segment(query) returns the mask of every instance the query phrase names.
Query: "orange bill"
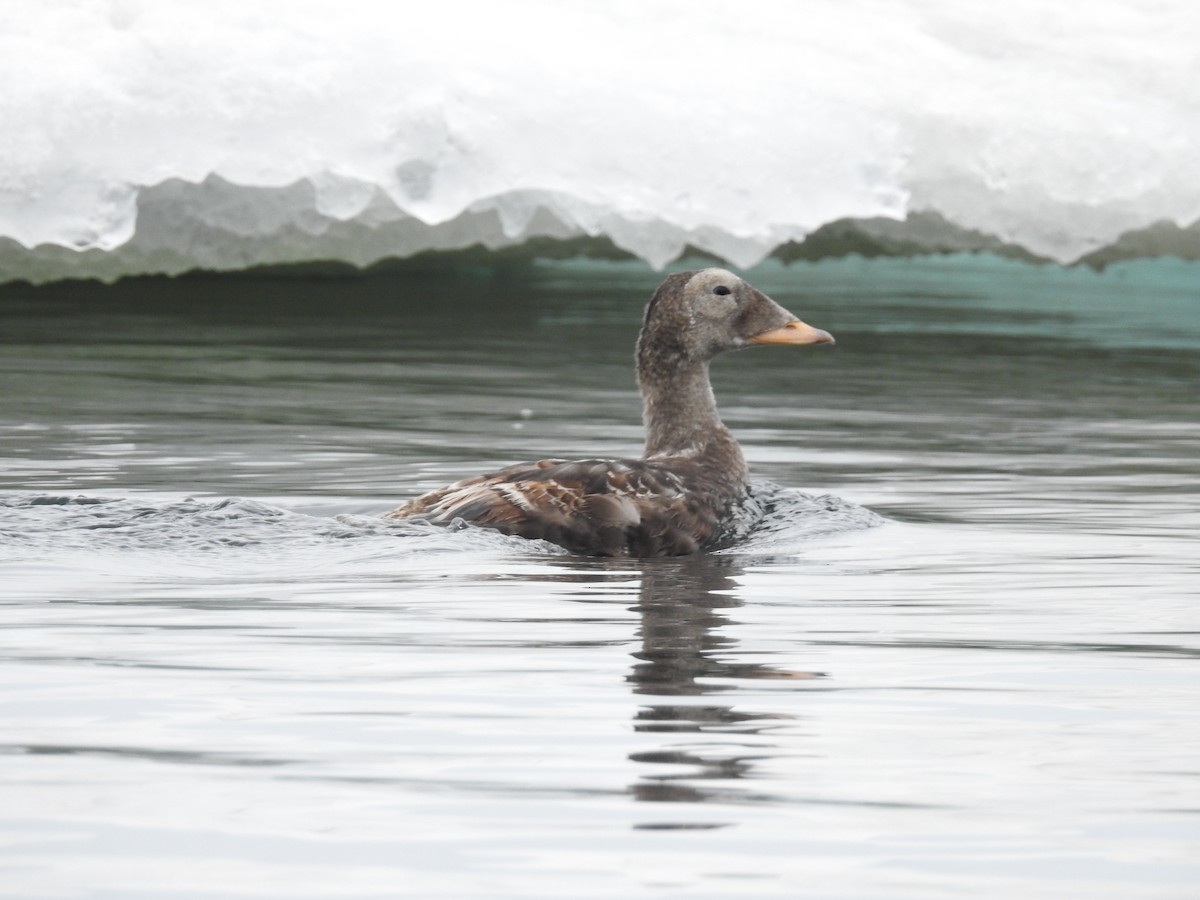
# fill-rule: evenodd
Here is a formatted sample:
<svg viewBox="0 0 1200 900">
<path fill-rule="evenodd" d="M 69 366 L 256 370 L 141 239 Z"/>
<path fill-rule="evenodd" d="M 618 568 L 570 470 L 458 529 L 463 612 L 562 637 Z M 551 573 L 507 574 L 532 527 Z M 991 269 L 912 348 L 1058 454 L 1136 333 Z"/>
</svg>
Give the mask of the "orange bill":
<svg viewBox="0 0 1200 900">
<path fill-rule="evenodd" d="M 801 345 L 825 343 L 830 344 L 835 343 L 834 338 L 828 332 L 813 327 L 799 320 L 795 320 L 780 328 L 765 332 L 750 338 L 751 342 L 759 344 L 780 344 Z"/>
</svg>

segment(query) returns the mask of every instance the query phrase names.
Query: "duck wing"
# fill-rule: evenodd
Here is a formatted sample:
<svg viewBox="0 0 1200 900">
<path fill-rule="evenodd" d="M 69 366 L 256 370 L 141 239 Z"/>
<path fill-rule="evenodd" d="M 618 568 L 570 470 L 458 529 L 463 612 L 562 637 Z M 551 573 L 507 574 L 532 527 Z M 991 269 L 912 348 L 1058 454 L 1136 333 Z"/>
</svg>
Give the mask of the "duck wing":
<svg viewBox="0 0 1200 900">
<path fill-rule="evenodd" d="M 598 556 L 668 556 L 689 554 L 712 544 L 719 536 L 720 524 L 733 498 L 715 497 L 701 469 L 689 460 L 654 461 L 593 459 L 572 461 L 552 459 L 512 466 L 491 474 L 467 479 L 429 493 L 408 503 L 388 515 L 397 518 L 417 517 L 443 526 L 456 519 L 527 538 L 548 540 L 577 553 Z"/>
</svg>

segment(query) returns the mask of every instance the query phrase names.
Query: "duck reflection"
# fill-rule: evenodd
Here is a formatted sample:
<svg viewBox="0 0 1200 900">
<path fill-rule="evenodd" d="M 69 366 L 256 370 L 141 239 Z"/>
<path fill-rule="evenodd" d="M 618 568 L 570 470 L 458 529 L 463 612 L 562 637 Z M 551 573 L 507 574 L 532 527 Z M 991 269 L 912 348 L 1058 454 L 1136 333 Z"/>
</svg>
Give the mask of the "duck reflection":
<svg viewBox="0 0 1200 900">
<path fill-rule="evenodd" d="M 590 588 L 575 599 L 596 603 L 596 588 L 614 584 L 617 596 L 627 596 L 630 575 L 638 577 L 635 610 L 640 617 L 638 649 L 631 654 L 636 659 L 626 678 L 639 704 L 632 723 L 636 734 L 675 734 L 671 742 L 654 749 L 640 749 L 627 755 L 631 761 L 650 766 L 628 790 L 635 800 L 649 802 L 770 803 L 782 800 L 760 789 L 764 781 L 755 781 L 755 790 L 737 782 L 755 777 L 757 764 L 781 753 L 770 737 L 771 731 L 799 718 L 788 713 L 755 711 L 735 706 L 744 679 L 814 679 L 822 673 L 789 670 L 736 660 L 739 642 L 733 633 L 738 623 L 729 613 L 743 606 L 737 580 L 745 571 L 737 557 L 700 554 L 692 556 L 660 559 L 568 559 L 534 579 L 586 585 Z M 646 822 L 636 827 L 650 829 L 716 828 L 727 823 L 690 820 Z"/>
<path fill-rule="evenodd" d="M 691 702 L 686 697 L 727 696 L 739 687 L 729 681 L 751 678 L 804 679 L 819 677 L 819 673 L 786 671 L 764 665 L 731 660 L 738 641 L 728 630 L 737 624 L 727 612 L 743 606 L 735 579 L 744 571 L 734 557 L 701 555 L 676 559 L 643 561 L 637 610 L 641 617 L 641 648 L 632 655 L 637 659 L 627 678 L 635 695 L 663 698 L 640 707 L 634 719 L 635 731 L 745 736 L 733 739 L 690 741 L 652 751 L 634 752 L 628 758 L 639 763 L 688 767 L 683 770 L 646 774 L 630 788 L 636 799 L 654 802 L 755 802 L 771 798 L 727 786 L 729 780 L 746 778 L 760 759 L 770 756 L 771 745 L 760 736 L 795 716 L 736 709 L 731 702 Z M 727 783 L 724 788 L 706 788 L 696 782 L 713 780 Z"/>
</svg>

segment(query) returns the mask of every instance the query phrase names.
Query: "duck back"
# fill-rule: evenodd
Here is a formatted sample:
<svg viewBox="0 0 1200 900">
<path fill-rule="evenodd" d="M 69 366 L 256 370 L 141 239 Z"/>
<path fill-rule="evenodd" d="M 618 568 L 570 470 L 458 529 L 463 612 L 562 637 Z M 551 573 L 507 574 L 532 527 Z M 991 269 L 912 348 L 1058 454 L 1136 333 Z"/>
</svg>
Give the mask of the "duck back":
<svg viewBox="0 0 1200 900">
<path fill-rule="evenodd" d="M 687 555 L 719 545 L 723 526 L 733 506 L 745 499 L 745 480 L 722 471 L 700 459 L 665 458 L 661 459 L 590 459 L 571 461 L 551 459 L 509 467 L 497 472 L 461 481 L 419 497 L 389 514 L 393 517 L 422 519 L 438 525 L 451 525 L 455 519 L 531 539 L 544 539 L 579 554 L 607 557 L 642 557 Z"/>
</svg>

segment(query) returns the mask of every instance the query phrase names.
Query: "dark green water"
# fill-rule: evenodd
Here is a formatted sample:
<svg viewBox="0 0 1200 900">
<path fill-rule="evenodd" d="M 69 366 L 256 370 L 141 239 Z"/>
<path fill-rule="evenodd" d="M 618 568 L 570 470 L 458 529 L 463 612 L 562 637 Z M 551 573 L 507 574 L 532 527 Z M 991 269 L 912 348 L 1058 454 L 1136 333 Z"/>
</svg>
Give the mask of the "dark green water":
<svg viewBox="0 0 1200 900">
<path fill-rule="evenodd" d="M 5 290 L 0 299 L 0 558 L 6 626 L 0 634 L 4 879 L 19 896 L 223 897 L 436 896 L 1050 896 L 1191 897 L 1200 879 L 1195 850 L 1200 834 L 1200 403 L 1200 267 L 1167 261 L 1114 267 L 1104 274 L 959 258 L 762 267 L 750 280 L 808 321 L 837 335 L 836 348 L 757 348 L 714 365 L 716 393 L 757 477 L 835 501 L 793 500 L 755 541 L 722 555 L 652 563 L 581 561 L 491 534 L 396 531 L 373 518 L 413 493 L 499 464 L 544 456 L 632 456 L 642 439 L 630 358 L 642 305 L 661 276 L 634 265 L 569 263 L 490 273 L 325 282 L 211 279 Z M 861 506 L 888 520 L 867 529 Z"/>
</svg>

